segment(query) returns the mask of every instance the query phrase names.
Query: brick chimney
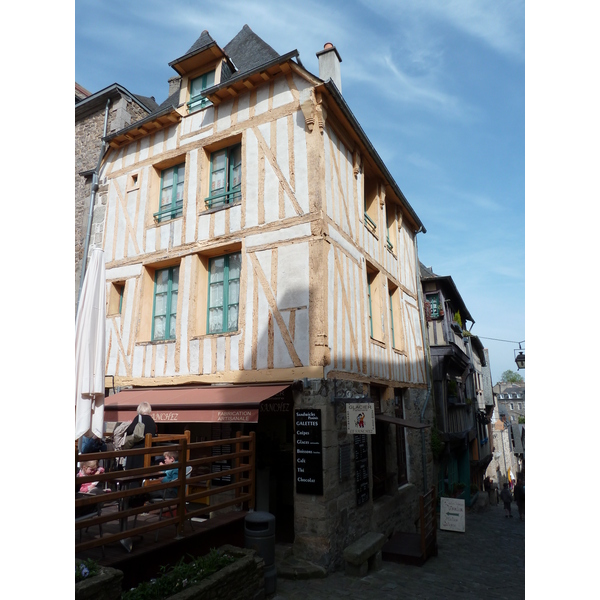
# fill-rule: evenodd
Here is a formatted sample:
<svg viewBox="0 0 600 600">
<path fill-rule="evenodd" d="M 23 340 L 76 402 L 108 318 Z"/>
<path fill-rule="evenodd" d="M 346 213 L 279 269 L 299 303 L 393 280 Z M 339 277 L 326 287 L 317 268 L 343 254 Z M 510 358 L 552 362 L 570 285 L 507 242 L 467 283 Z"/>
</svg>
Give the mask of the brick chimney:
<svg viewBox="0 0 600 600">
<path fill-rule="evenodd" d="M 342 60 L 333 43 L 328 42 L 324 45 L 324 49 L 316 53 L 319 63 L 319 78 L 325 81 L 331 79 L 341 94 L 342 90 L 340 64 Z"/>
<path fill-rule="evenodd" d="M 169 97 L 174 93 L 179 91 L 180 89 L 181 81 L 181 77 L 179 76 L 174 76 L 168 80 L 169 87 L 168 96 Z"/>
</svg>

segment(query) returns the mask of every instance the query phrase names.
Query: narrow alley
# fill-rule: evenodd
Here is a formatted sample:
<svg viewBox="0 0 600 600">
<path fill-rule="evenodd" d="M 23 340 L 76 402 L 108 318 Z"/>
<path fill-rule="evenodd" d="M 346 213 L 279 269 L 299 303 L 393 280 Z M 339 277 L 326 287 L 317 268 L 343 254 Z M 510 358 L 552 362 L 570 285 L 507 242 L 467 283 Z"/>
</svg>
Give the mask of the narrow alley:
<svg viewBox="0 0 600 600">
<path fill-rule="evenodd" d="M 269 600 L 329 600 L 338 598 L 350 600 L 368 599 L 391 600 L 407 598 L 446 600 L 474 598 L 518 600 L 525 597 L 525 522 L 520 521 L 516 506 L 513 502 L 512 518 L 506 518 L 502 505 L 488 507 L 480 512 L 467 510 L 465 533 L 438 530 L 438 556 L 431 558 L 421 567 L 407 565 L 384 561 L 381 570 L 373 572 L 362 578 L 351 578 L 338 571 L 323 579 L 299 580 L 289 580 L 278 577 L 276 593 Z"/>
</svg>

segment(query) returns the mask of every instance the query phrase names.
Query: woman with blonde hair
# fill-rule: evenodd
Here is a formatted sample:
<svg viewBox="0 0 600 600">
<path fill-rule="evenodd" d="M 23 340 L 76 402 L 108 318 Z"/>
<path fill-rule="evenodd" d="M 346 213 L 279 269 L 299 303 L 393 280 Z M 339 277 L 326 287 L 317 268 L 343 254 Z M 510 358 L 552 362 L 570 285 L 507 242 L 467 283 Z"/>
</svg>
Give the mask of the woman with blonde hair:
<svg viewBox="0 0 600 600">
<path fill-rule="evenodd" d="M 151 416 L 152 409 L 150 404 L 147 402 L 141 402 L 137 408 L 138 416 L 133 419 L 127 430 L 126 434 L 127 436 L 132 435 L 137 424 L 141 421 L 145 425 L 144 434 L 152 434 L 154 437 L 157 433 L 156 424 Z M 125 470 L 128 470 L 136 468 L 142 468 L 144 465 L 144 456 L 140 454 L 136 456 L 128 456 L 126 460 Z M 143 448 L 145 445 L 145 439 L 133 446 L 132 449 Z M 135 485 L 131 483 L 130 487 L 135 487 Z"/>
</svg>

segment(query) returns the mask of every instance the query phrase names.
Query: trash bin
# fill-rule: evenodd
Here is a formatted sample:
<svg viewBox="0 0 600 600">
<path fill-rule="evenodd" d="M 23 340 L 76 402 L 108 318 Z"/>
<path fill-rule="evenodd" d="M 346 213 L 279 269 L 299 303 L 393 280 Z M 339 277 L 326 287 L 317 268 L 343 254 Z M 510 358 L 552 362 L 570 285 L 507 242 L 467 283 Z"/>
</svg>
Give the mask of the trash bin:
<svg viewBox="0 0 600 600">
<path fill-rule="evenodd" d="M 267 512 L 258 511 L 248 513 L 245 518 L 245 547 L 256 551 L 258 555 L 265 561 L 265 594 L 271 594 L 275 592 L 276 586 L 275 543 L 275 516 Z"/>
</svg>

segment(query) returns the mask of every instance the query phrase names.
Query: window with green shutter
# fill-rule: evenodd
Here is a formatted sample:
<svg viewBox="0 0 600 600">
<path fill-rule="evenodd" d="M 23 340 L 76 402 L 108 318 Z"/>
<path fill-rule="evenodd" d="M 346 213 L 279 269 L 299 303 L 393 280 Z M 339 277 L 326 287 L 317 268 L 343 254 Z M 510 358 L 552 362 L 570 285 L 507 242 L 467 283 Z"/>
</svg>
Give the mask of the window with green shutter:
<svg viewBox="0 0 600 600">
<path fill-rule="evenodd" d="M 159 340 L 175 339 L 176 335 L 176 320 L 178 289 L 179 266 L 155 271 L 155 281 L 153 311 L 152 336 L 152 341 Z"/>
<path fill-rule="evenodd" d="M 241 252 L 213 258 L 209 262 L 209 277 L 207 334 L 223 333 L 238 330 L 238 324 L 240 280 L 241 268 Z"/>
<path fill-rule="evenodd" d="M 164 169 L 161 173 L 160 200 L 159 211 L 154 214 L 155 219 L 160 222 L 178 217 L 182 215 L 183 200 L 185 177 L 185 162 L 170 168 Z"/>
<path fill-rule="evenodd" d="M 213 70 L 193 79 L 190 84 L 190 99 L 187 104 L 189 113 L 197 111 L 210 105 L 211 103 L 203 94 L 204 90 L 208 89 L 214 85 L 215 75 L 215 71 Z"/>
<path fill-rule="evenodd" d="M 212 153 L 210 159 L 210 190 L 209 195 L 205 200 L 206 207 L 211 208 L 222 205 L 235 203 L 241 199 L 241 174 L 242 170 L 241 149 L 241 144 L 237 144 Z"/>
<path fill-rule="evenodd" d="M 426 299 L 430 306 L 431 312 L 431 318 L 436 319 L 441 316 L 440 311 L 440 300 L 438 294 L 433 294 L 428 296 L 427 294 Z"/>
</svg>

